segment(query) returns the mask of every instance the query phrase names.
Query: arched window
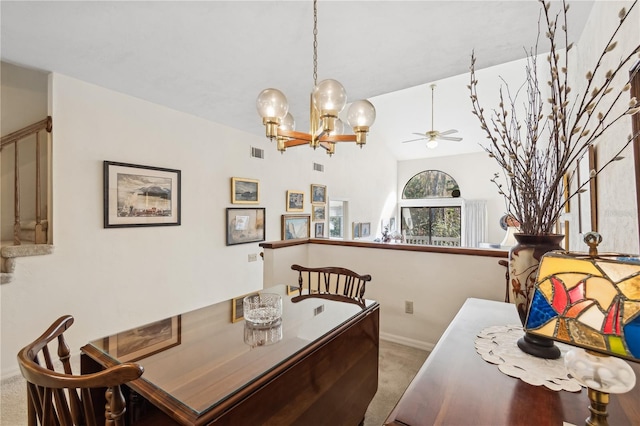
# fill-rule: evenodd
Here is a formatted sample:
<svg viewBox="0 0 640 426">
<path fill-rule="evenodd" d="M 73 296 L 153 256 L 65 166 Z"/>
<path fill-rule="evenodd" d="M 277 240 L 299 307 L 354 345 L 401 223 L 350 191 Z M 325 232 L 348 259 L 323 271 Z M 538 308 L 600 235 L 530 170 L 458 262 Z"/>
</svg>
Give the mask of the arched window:
<svg viewBox="0 0 640 426">
<path fill-rule="evenodd" d="M 460 191 L 457 183 L 449 174 L 436 170 L 425 170 L 415 175 L 408 181 L 403 190 L 402 195 L 402 199 L 416 199 L 439 198 L 456 198 L 460 196 Z"/>
<path fill-rule="evenodd" d="M 401 211 L 401 229 L 405 238 L 405 242 L 411 244 L 451 246 L 462 246 L 462 200 L 456 198 L 460 197 L 460 191 L 457 183 L 449 174 L 436 170 L 425 170 L 415 175 L 407 181 L 402 192 L 402 200 L 413 200 L 400 203 Z"/>
</svg>

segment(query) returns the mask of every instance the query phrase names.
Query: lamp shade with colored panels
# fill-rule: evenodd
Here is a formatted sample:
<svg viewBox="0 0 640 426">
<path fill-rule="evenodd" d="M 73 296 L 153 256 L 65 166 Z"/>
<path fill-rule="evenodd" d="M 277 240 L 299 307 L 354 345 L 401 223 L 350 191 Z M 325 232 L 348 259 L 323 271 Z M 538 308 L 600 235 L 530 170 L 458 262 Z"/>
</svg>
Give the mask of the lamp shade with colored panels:
<svg viewBox="0 0 640 426">
<path fill-rule="evenodd" d="M 594 257 L 584 254 L 557 252 L 549 252 L 542 257 L 539 268 L 533 296 L 525 324 L 525 330 L 530 333 L 582 348 L 633 361 L 640 362 L 640 257 L 610 254 L 599 255 Z"/>
</svg>

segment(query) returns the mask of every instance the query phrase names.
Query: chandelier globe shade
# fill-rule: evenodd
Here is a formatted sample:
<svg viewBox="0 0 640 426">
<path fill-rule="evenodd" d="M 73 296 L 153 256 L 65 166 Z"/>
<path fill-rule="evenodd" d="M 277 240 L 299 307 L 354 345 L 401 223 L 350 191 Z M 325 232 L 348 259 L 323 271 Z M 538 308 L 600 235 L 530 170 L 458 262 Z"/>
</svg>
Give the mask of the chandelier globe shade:
<svg viewBox="0 0 640 426">
<path fill-rule="evenodd" d="M 266 129 L 266 136 L 272 140 L 277 134 L 277 129 L 281 122 L 288 113 L 288 102 L 286 97 L 279 89 L 269 88 L 262 91 L 257 98 L 256 103 L 256 107 L 259 114 L 262 118 Z"/>
<path fill-rule="evenodd" d="M 277 149 L 283 153 L 287 148 L 308 145 L 314 149 L 321 147 L 330 155 L 334 155 L 336 144 L 342 142 L 355 142 L 362 147 L 366 140 L 366 136 L 375 118 L 375 109 L 369 101 L 357 101 L 353 103 L 348 112 L 348 121 L 355 134 L 345 134 L 345 125 L 337 118 L 347 104 L 347 93 L 342 84 L 333 79 L 327 79 L 317 82 L 318 68 L 318 51 L 317 0 L 313 0 L 313 88 L 310 95 L 310 104 L 309 117 L 310 129 L 308 133 L 293 130 L 293 117 L 288 118 L 288 105 L 286 97 L 279 90 L 271 88 L 265 90 L 260 93 L 256 102 L 258 111 L 263 120 L 268 138 L 277 140 Z"/>
<path fill-rule="evenodd" d="M 427 147 L 431 149 L 433 149 L 437 147 L 438 143 L 436 139 L 435 138 L 431 138 L 426 144 Z"/>
<path fill-rule="evenodd" d="M 356 135 L 356 142 L 361 148 L 366 142 L 366 136 L 376 117 L 376 112 L 374 106 L 368 100 L 358 100 L 350 105 L 347 116 L 347 121 L 352 128 Z"/>
</svg>

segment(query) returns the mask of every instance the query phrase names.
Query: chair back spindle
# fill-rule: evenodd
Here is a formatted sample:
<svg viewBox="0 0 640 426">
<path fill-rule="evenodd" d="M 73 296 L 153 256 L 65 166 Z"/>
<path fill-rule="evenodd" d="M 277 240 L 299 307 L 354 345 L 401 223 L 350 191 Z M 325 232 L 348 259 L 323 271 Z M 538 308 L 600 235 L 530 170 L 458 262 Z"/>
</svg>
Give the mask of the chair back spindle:
<svg viewBox="0 0 640 426">
<path fill-rule="evenodd" d="M 73 316 L 67 315 L 59 318 L 41 336 L 18 353 L 18 360 L 21 371 L 27 382 L 28 404 L 28 426 L 40 425 L 45 426 L 96 426 L 96 416 L 90 390 L 97 388 L 106 388 L 105 396 L 106 400 L 104 419 L 104 426 L 124 426 L 125 420 L 126 403 L 120 386 L 142 376 L 143 368 L 137 364 L 126 363 L 111 367 L 97 373 L 82 375 L 73 375 L 70 349 L 64 337 L 64 333 L 74 322 Z M 57 339 L 57 361 L 54 361 L 48 345 Z M 61 372 L 56 371 L 56 364 L 62 364 Z"/>
<path fill-rule="evenodd" d="M 295 264 L 291 266 L 292 270 L 298 271 L 298 290 L 299 294 L 292 300 L 297 301 L 309 297 L 318 297 L 351 302 L 364 306 L 364 296 L 367 282 L 371 281 L 371 275 L 361 275 L 349 269 L 341 267 L 306 267 Z"/>
</svg>

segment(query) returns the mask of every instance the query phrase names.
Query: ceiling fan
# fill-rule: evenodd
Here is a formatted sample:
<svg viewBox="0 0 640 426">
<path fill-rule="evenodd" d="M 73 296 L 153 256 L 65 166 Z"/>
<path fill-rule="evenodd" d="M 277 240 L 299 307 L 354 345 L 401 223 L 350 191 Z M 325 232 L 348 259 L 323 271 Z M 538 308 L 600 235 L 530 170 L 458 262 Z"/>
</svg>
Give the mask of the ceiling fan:
<svg viewBox="0 0 640 426">
<path fill-rule="evenodd" d="M 402 143 L 412 142 L 426 139 L 428 140 L 426 146 L 429 148 L 435 148 L 438 144 L 438 140 L 455 141 L 461 141 L 462 137 L 447 136 L 458 132 L 458 130 L 452 129 L 441 132 L 433 129 L 433 125 L 434 101 L 434 94 L 435 84 L 430 85 L 432 92 L 432 107 L 431 111 L 432 115 L 431 119 L 432 125 L 431 130 L 423 133 L 412 133 L 415 135 L 421 136 L 420 138 L 403 141 Z"/>
</svg>

